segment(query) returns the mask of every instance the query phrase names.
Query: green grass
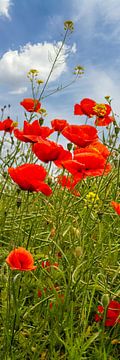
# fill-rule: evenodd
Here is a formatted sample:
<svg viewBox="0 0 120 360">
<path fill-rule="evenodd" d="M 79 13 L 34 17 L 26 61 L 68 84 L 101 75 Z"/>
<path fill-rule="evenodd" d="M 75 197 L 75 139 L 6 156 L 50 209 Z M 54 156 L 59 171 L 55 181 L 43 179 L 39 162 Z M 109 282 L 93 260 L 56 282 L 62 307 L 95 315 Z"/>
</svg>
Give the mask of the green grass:
<svg viewBox="0 0 120 360">
<path fill-rule="evenodd" d="M 20 190 L 8 179 L 1 196 L 0 215 L 1 234 L 0 238 L 1 256 L 1 359 L 24 359 L 28 360 L 47 359 L 57 359 L 80 360 L 84 359 L 113 360 L 119 359 L 120 323 L 112 328 L 104 327 L 102 323 L 96 323 L 94 317 L 103 295 L 108 294 L 110 299 L 120 300 L 119 276 L 120 272 L 120 238 L 119 217 L 110 206 L 110 202 L 119 193 L 118 168 L 113 166 L 113 170 L 106 176 L 94 178 L 89 178 L 79 183 L 77 187 L 81 193 L 81 197 L 76 197 L 66 190 L 62 190 L 59 185 L 52 185 L 53 195 L 47 199 L 43 194 L 28 193 Z M 5 262 L 6 257 L 13 248 L 20 246 L 27 247 L 34 257 L 37 267 L 36 271 L 27 272 L 11 271 Z M 58 262 L 59 268 L 52 267 L 50 271 L 41 267 L 42 259 L 49 259 L 51 263 Z M 100 200 L 96 203 L 85 202 L 86 197 L 89 192 L 97 193 Z M 38 289 L 42 291 L 42 296 L 38 298 Z M 64 294 L 64 301 L 60 299 L 59 294 Z M 59 291 L 55 291 L 55 284 L 59 287 Z M 62 254 L 59 259 L 57 253 Z M 49 308 L 52 301 L 53 307 Z"/>
</svg>

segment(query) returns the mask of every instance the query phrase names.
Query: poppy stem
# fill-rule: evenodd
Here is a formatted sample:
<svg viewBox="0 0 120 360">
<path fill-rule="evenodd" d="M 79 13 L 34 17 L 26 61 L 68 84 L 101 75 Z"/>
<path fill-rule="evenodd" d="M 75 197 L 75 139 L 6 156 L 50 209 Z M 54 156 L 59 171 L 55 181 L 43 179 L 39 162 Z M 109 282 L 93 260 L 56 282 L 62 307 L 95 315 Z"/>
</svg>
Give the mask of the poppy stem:
<svg viewBox="0 0 120 360">
<path fill-rule="evenodd" d="M 15 278 L 12 278 L 12 286 L 13 294 L 14 304 L 15 310 L 13 322 L 12 333 L 11 337 L 10 350 L 10 354 L 11 352 L 13 343 L 15 334 L 18 329 L 16 329 L 16 323 L 18 312 L 18 302 L 20 295 L 21 285 L 23 274 L 21 273 L 20 279 L 18 287 L 17 298 L 16 295 L 15 286 L 14 282 Z"/>
<path fill-rule="evenodd" d="M 51 69 L 44 85 L 39 98 L 38 100 L 40 101 L 47 85 L 54 69 L 55 65 L 62 50 L 66 40 L 67 35 L 69 31 L 69 30 L 67 27 L 65 34 L 61 45 L 58 51 L 57 52 L 56 56 L 53 62 Z"/>
<path fill-rule="evenodd" d="M 4 137 L 2 137 L 0 145 L 0 154 L 1 156 L 2 148 L 3 146 L 6 133 L 5 130 L 3 136 Z"/>
</svg>

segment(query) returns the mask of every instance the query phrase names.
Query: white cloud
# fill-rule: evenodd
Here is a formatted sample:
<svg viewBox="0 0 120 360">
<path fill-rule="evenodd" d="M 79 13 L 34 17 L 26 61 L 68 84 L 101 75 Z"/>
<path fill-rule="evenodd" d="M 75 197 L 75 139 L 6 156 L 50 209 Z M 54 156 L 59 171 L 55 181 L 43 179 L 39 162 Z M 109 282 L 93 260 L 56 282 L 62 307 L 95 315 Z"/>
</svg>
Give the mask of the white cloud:
<svg viewBox="0 0 120 360">
<path fill-rule="evenodd" d="M 48 75 L 52 65 L 51 60 L 52 62 L 56 55 L 55 49 L 56 51 L 56 45 L 58 48 L 61 44 L 61 41 L 54 45 L 51 43 L 45 42 L 43 43 L 31 44 L 29 43 L 22 47 L 18 50 L 10 50 L 3 54 L 0 60 L 0 81 L 2 85 L 7 85 L 9 91 L 15 94 L 15 92 L 18 93 L 24 92 L 28 82 L 26 78 L 27 73 L 31 68 L 36 69 L 40 71 L 39 77 L 44 80 L 45 80 Z M 59 60 L 49 81 L 53 81 L 59 78 L 61 74 L 67 70 L 67 57 L 69 53 L 70 47 L 65 45 L 62 52 Z M 71 50 L 72 54 L 76 52 L 76 44 L 73 44 Z"/>
<path fill-rule="evenodd" d="M 97 24 L 101 22 L 101 26 L 106 25 L 114 25 L 114 29 L 112 26 L 109 33 L 108 40 L 111 36 L 115 38 L 115 36 L 119 34 L 120 36 L 120 0 L 107 0 L 109 1 L 101 0 L 80 0 L 72 0 L 73 18 L 74 22 L 80 22 L 80 27 L 82 32 L 89 37 L 93 34 L 93 37 L 96 30 Z"/>
<path fill-rule="evenodd" d="M 22 94 L 26 92 L 27 91 L 27 87 L 21 87 L 21 88 L 14 90 L 9 91 L 9 94 L 16 95 Z"/>
<path fill-rule="evenodd" d="M 10 7 L 12 4 L 11 0 L 0 0 L 0 16 L 2 16 L 6 17 L 10 19 L 10 14 L 9 13 Z"/>
<path fill-rule="evenodd" d="M 86 81 L 88 84 L 89 92 L 92 92 L 92 95 L 95 99 L 97 101 L 103 102 L 104 97 L 108 95 L 114 99 L 118 100 L 120 96 L 120 79 L 117 79 L 117 73 L 110 71 L 110 69 L 106 70 L 102 69 L 97 69 L 91 70 L 93 69 L 88 69 L 89 75 L 87 79 L 86 77 Z"/>
<path fill-rule="evenodd" d="M 76 44 L 75 42 L 72 46 L 71 51 L 74 55 L 75 54 L 77 50 Z"/>
<path fill-rule="evenodd" d="M 76 19 L 84 18 L 82 17 L 86 18 L 86 28 L 87 26 L 87 22 L 89 22 L 90 18 L 92 18 L 91 20 L 92 22 L 95 21 L 102 15 L 106 23 L 115 23 L 120 20 L 120 1 L 118 0 L 109 0 L 109 3 L 108 1 L 100 0 L 82 0 L 80 5 L 80 3 L 79 0 L 72 0 L 72 6 L 74 9 L 74 15 L 76 11 Z"/>
</svg>

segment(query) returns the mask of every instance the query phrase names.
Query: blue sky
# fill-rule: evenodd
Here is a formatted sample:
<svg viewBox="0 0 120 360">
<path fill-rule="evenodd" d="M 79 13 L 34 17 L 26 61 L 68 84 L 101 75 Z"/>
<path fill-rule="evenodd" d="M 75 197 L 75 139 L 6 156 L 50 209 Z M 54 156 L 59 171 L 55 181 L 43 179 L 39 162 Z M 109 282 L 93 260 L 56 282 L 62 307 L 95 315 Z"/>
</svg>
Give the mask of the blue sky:
<svg viewBox="0 0 120 360">
<path fill-rule="evenodd" d="M 25 119 L 23 109 L 19 106 L 19 102 L 26 97 L 31 97 L 29 83 L 25 73 L 31 68 L 36 68 L 40 70 L 40 78 L 45 79 L 50 69 L 51 65 L 48 59 L 48 54 L 55 56 L 53 45 L 61 40 L 64 33 L 63 26 L 64 21 L 69 19 L 74 22 L 74 31 L 67 42 L 67 47 L 65 47 L 63 57 L 64 61 L 61 65 L 57 67 L 49 85 L 52 88 L 65 83 L 71 81 L 74 66 L 80 64 L 85 67 L 85 73 L 82 77 L 76 84 L 62 92 L 50 97 L 43 101 L 42 106 L 46 108 L 48 115 L 46 122 L 47 123 L 54 118 L 66 119 L 70 122 L 78 123 L 78 117 L 73 116 L 73 110 L 74 104 L 79 102 L 84 97 L 94 98 L 97 102 L 104 102 L 105 95 L 110 95 L 113 99 L 113 108 L 115 112 L 119 113 L 120 109 L 120 13 L 120 0 L 109 0 L 105 2 L 104 0 L 63 0 L 59 1 L 53 0 L 0 0 L 0 32 L 1 36 L 0 53 L 0 106 L 11 103 L 11 117 L 20 122 Z M 66 51 L 71 50 L 71 55 L 67 58 Z"/>
</svg>

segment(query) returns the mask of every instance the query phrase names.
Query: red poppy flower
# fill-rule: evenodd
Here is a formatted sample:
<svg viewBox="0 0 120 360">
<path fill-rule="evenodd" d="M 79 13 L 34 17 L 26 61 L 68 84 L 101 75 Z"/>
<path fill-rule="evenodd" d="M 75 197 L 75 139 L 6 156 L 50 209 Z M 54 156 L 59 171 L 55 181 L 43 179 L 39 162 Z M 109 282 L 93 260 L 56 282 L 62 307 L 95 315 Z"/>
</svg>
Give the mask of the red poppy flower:
<svg viewBox="0 0 120 360">
<path fill-rule="evenodd" d="M 59 152 L 58 156 L 56 160 L 54 160 L 55 165 L 58 167 L 62 167 L 62 162 L 68 160 L 72 159 L 72 153 L 71 155 L 70 151 L 66 150 L 60 145 L 59 146 Z"/>
<path fill-rule="evenodd" d="M 93 116 L 93 109 L 96 104 L 96 102 L 95 101 L 88 98 L 83 99 L 80 103 L 81 104 L 75 104 L 74 109 L 74 115 L 86 115 L 90 117 Z"/>
<path fill-rule="evenodd" d="M 110 154 L 110 151 L 108 149 L 104 144 L 100 143 L 100 141 L 94 141 L 93 143 L 89 145 L 89 150 L 91 149 L 93 151 L 99 152 L 103 157 L 107 159 Z"/>
<path fill-rule="evenodd" d="M 113 123 L 114 119 L 112 116 L 108 116 L 104 117 L 103 118 L 101 117 L 97 117 L 95 121 L 95 125 L 98 126 L 108 126 L 112 121 Z"/>
<path fill-rule="evenodd" d="M 83 153 L 84 152 L 80 153 L 74 154 L 74 160 L 78 161 L 79 163 L 84 164 L 84 168 L 89 170 L 90 169 L 103 168 L 105 165 L 105 160 L 103 156 L 99 154 L 98 154 L 95 152 L 85 152 Z"/>
<path fill-rule="evenodd" d="M 79 191 L 78 192 L 75 188 L 70 192 L 75 196 L 80 197 L 81 195 Z M 80 181 L 80 180 L 79 179 L 79 181 Z"/>
<path fill-rule="evenodd" d="M 49 260 L 43 260 L 41 264 L 42 266 L 42 268 L 50 268 L 51 264 Z"/>
<path fill-rule="evenodd" d="M 15 129 L 14 132 L 15 137 L 21 141 L 28 142 L 37 142 L 39 140 L 39 136 L 43 138 L 45 138 L 49 136 L 50 134 L 54 132 L 54 130 L 49 128 L 49 127 L 40 126 L 39 122 L 40 121 L 36 120 L 31 123 L 31 124 L 26 121 L 24 121 L 24 125 L 23 130 Z"/>
<path fill-rule="evenodd" d="M 74 115 L 84 115 L 83 110 L 82 112 L 81 105 L 79 104 L 75 104 L 74 107 Z"/>
<path fill-rule="evenodd" d="M 40 110 L 41 104 L 39 101 L 40 100 L 36 100 L 31 98 L 24 98 L 26 99 L 22 99 L 24 100 L 20 102 L 20 106 L 21 104 L 25 109 L 26 110 L 29 112 L 38 112 Z"/>
<path fill-rule="evenodd" d="M 32 149 L 33 153 L 42 161 L 46 163 L 50 161 L 53 161 L 57 159 L 60 151 L 60 146 L 55 143 L 55 142 L 47 140 L 40 138 L 38 143 L 33 144 Z"/>
<path fill-rule="evenodd" d="M 119 216 L 120 214 L 120 203 L 118 203 L 114 201 L 112 201 L 111 204 L 113 208 L 116 212 Z"/>
<path fill-rule="evenodd" d="M 46 268 L 49 272 L 51 267 L 52 267 L 56 269 L 57 267 L 58 269 L 59 264 L 56 262 L 52 264 L 51 263 L 49 260 L 43 260 L 41 264 L 42 268 Z"/>
<path fill-rule="evenodd" d="M 97 140 L 95 141 L 94 141 L 89 145 L 84 148 L 80 148 L 78 147 L 74 150 L 74 154 L 85 152 L 94 152 L 99 153 L 105 158 L 106 158 L 110 155 L 110 151 L 108 149 L 104 144 L 100 143 L 101 142 Z"/>
<path fill-rule="evenodd" d="M 52 191 L 48 184 L 44 183 L 45 178 L 47 174 L 47 173 L 43 166 L 42 166 L 35 164 L 24 164 L 16 168 L 10 168 L 9 167 L 8 172 L 14 182 L 18 184 L 21 189 L 24 190 L 39 192 L 39 191 L 43 193 L 47 196 L 51 195 Z"/>
<path fill-rule="evenodd" d="M 76 196 L 80 196 L 80 194 L 75 188 L 76 184 L 80 181 L 76 178 L 76 179 L 71 176 L 72 177 L 69 177 L 65 175 L 59 175 L 57 178 L 58 183 L 63 187 L 66 187 L 72 194 Z"/>
<path fill-rule="evenodd" d="M 55 132 L 56 131 L 61 132 L 64 128 L 64 127 L 68 125 L 68 122 L 65 120 L 64 120 L 55 119 L 51 121 L 51 125 Z"/>
<path fill-rule="evenodd" d="M 109 163 L 106 163 L 106 159 L 99 153 L 92 151 L 94 152 L 86 152 L 78 153 L 74 155 L 74 160 L 78 161 L 79 163 L 84 165 L 83 173 L 87 176 L 101 176 L 102 174 L 106 175 L 111 169 L 111 167 Z"/>
<path fill-rule="evenodd" d="M 32 150 L 38 158 L 42 161 L 46 163 L 50 161 L 54 161 L 57 166 L 59 167 L 63 166 L 61 164 L 62 160 L 66 160 L 72 156 L 70 152 L 66 150 L 60 145 L 59 145 L 52 141 L 43 139 L 41 138 L 39 141 L 32 146 Z"/>
<path fill-rule="evenodd" d="M 84 147 L 85 147 L 90 144 L 98 138 L 97 131 L 95 127 L 88 125 L 70 125 L 68 126 L 67 126 L 63 129 L 62 134 L 64 136 L 70 141 L 77 145 L 77 146 Z"/>
<path fill-rule="evenodd" d="M 8 118 L 2 121 L 0 121 L 0 131 L 4 131 L 7 132 L 12 133 L 13 129 L 17 126 L 17 122 L 15 122 L 11 119 L 8 117 Z"/>
<path fill-rule="evenodd" d="M 71 174 L 75 176 L 75 178 L 82 179 L 84 176 L 84 178 L 87 176 L 98 176 L 105 175 L 111 170 L 111 166 L 108 162 L 107 164 L 105 159 L 102 155 L 95 153 L 97 152 L 82 152 L 80 153 L 76 153 L 75 152 L 74 159 L 70 161 L 70 160 L 62 162 L 64 168 L 68 170 Z"/>
<path fill-rule="evenodd" d="M 96 115 L 97 117 L 101 117 L 103 118 L 109 115 L 111 111 L 111 106 L 107 104 L 99 104 L 97 103 L 93 100 L 88 98 L 84 98 L 80 103 L 81 104 L 76 104 L 74 108 L 74 114 L 77 115 L 81 115 L 83 114 L 88 116 L 91 117 Z"/>
<path fill-rule="evenodd" d="M 107 310 L 105 324 L 105 326 L 113 326 L 117 324 L 118 323 L 120 323 L 120 303 L 116 302 L 118 301 L 113 300 L 112 299 L 109 303 Z M 103 320 L 104 308 L 103 306 L 99 305 L 97 309 L 98 309 L 98 313 L 96 314 L 95 315 L 95 321 L 98 322 L 102 320 Z"/>
<path fill-rule="evenodd" d="M 9 265 L 12 270 L 28 271 L 36 269 L 36 266 L 34 266 L 34 262 L 32 254 L 28 251 L 22 247 L 19 247 L 19 248 L 12 250 L 6 259 L 7 264 Z"/>
<path fill-rule="evenodd" d="M 83 173 L 83 169 L 85 169 L 85 168 L 84 164 L 82 164 L 75 160 L 66 160 L 68 161 L 63 161 L 62 164 L 65 169 L 73 175 L 74 175 L 74 179 L 77 179 L 79 182 L 82 178 L 83 180 L 84 175 Z"/>
<path fill-rule="evenodd" d="M 76 181 L 73 177 L 69 177 L 65 175 L 59 175 L 57 178 L 58 183 L 62 186 L 65 187 L 70 190 L 74 188 L 78 181 Z"/>
<path fill-rule="evenodd" d="M 75 104 L 74 109 L 74 115 L 86 115 L 89 117 L 91 117 L 96 116 L 95 125 L 100 126 L 106 126 L 113 121 L 114 121 L 114 118 L 110 116 L 109 115 L 111 111 L 111 106 L 107 104 L 99 104 L 97 103 L 93 100 L 88 98 L 84 98 L 80 103 L 81 104 Z"/>
</svg>

